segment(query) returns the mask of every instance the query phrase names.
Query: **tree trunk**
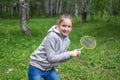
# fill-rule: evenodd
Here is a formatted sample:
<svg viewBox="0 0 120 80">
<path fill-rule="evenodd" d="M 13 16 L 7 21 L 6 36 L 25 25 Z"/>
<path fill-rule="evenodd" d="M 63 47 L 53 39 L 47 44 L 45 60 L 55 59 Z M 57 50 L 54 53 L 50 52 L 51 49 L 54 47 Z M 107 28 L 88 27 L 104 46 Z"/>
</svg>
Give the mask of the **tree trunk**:
<svg viewBox="0 0 120 80">
<path fill-rule="evenodd" d="M 53 16 L 53 10 L 54 6 L 53 8 L 54 4 L 54 0 L 51 0 L 50 3 L 50 15 Z"/>
<path fill-rule="evenodd" d="M 59 12 L 60 15 L 62 12 L 62 2 L 63 4 L 62 0 L 60 0 Z"/>
<path fill-rule="evenodd" d="M 91 21 L 94 20 L 94 15 L 93 12 L 94 14 L 93 8 L 93 4 L 95 4 L 91 1 L 93 0 L 90 0 L 90 5 L 89 9 L 90 11 L 89 12 Z"/>
<path fill-rule="evenodd" d="M 78 17 L 78 2 L 79 1 L 75 0 L 75 12 L 76 20 Z"/>
<path fill-rule="evenodd" d="M 48 18 L 49 14 L 49 0 L 45 0 L 45 7 L 46 15 Z"/>
<path fill-rule="evenodd" d="M 30 7 L 28 1 L 26 4 L 26 19 L 29 20 L 30 18 L 30 13 L 29 15 L 30 9 Z"/>
<path fill-rule="evenodd" d="M 26 22 L 27 18 L 26 11 L 27 13 L 27 8 L 25 0 L 19 0 L 19 4 L 20 12 L 20 24 L 23 31 L 27 34 L 31 34 L 31 32 L 29 28 L 27 27 Z"/>
<path fill-rule="evenodd" d="M 41 2 L 38 0 L 35 1 L 37 10 L 38 16 L 42 15 L 41 14 Z"/>
<path fill-rule="evenodd" d="M 13 17 L 13 13 L 15 13 L 13 11 L 14 3 L 16 3 L 12 0 L 10 3 L 9 12 L 10 10 L 10 17 Z"/>
<path fill-rule="evenodd" d="M 56 0 L 56 13 L 58 13 L 59 5 L 59 0 Z"/>
<path fill-rule="evenodd" d="M 86 22 L 87 20 L 87 14 L 86 7 L 86 3 L 87 1 L 86 0 L 82 0 L 82 9 L 81 13 L 82 17 L 82 22 Z"/>
<path fill-rule="evenodd" d="M 2 14 L 2 0 L 0 0 L 0 17 Z"/>
<path fill-rule="evenodd" d="M 109 21 L 111 21 L 112 13 L 112 4 L 113 2 L 114 1 L 110 0 L 110 8 L 109 17 Z"/>
<path fill-rule="evenodd" d="M 70 14 L 71 6 L 71 0 L 67 0 L 66 9 L 65 13 L 66 11 L 69 15 Z"/>
</svg>

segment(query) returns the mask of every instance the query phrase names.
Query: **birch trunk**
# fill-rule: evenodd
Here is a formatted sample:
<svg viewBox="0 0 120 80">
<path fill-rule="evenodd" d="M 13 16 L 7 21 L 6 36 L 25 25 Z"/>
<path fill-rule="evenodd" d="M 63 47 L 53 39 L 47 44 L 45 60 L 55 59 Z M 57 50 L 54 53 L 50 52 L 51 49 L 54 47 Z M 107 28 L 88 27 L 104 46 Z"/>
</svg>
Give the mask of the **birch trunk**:
<svg viewBox="0 0 120 80">
<path fill-rule="evenodd" d="M 13 17 L 13 6 L 11 4 L 10 9 L 10 17 Z"/>
<path fill-rule="evenodd" d="M 54 0 L 51 0 L 50 3 L 50 15 L 53 16 L 53 9 L 54 3 L 53 5 Z"/>
<path fill-rule="evenodd" d="M 67 1 L 66 12 L 70 14 L 71 6 L 71 0 L 69 0 Z"/>
<path fill-rule="evenodd" d="M 35 0 L 37 11 L 38 16 L 42 15 L 41 14 L 41 2 L 39 0 Z"/>
<path fill-rule="evenodd" d="M 49 0 L 45 0 L 45 6 L 46 16 L 49 16 Z"/>
<path fill-rule="evenodd" d="M 60 0 L 59 12 L 60 15 L 62 11 L 62 0 Z"/>
<path fill-rule="evenodd" d="M 112 13 L 112 6 L 113 2 L 114 1 L 110 0 L 110 7 L 109 18 L 110 22 L 111 21 Z"/>
<path fill-rule="evenodd" d="M 26 22 L 27 17 L 26 12 L 27 12 L 26 9 L 27 9 L 25 0 L 19 0 L 19 4 L 20 12 L 20 24 L 23 31 L 27 34 L 31 34 L 31 32 L 29 28 L 27 27 Z"/>
<path fill-rule="evenodd" d="M 59 4 L 59 0 L 56 0 L 56 13 L 58 13 Z"/>
<path fill-rule="evenodd" d="M 77 19 L 78 17 L 78 2 L 79 1 L 75 0 L 75 15 Z"/>
<path fill-rule="evenodd" d="M 30 13 L 30 7 L 28 1 L 26 4 L 26 19 L 28 20 L 30 17 L 29 11 Z"/>
</svg>

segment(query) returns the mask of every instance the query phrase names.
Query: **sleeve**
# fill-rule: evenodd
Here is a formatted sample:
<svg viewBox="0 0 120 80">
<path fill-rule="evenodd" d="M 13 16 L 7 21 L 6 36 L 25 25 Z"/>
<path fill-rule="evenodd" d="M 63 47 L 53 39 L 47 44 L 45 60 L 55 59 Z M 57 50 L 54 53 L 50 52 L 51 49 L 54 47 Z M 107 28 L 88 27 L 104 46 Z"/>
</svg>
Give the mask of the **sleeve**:
<svg viewBox="0 0 120 80">
<path fill-rule="evenodd" d="M 47 35 L 46 42 L 46 47 L 45 45 L 46 53 L 47 58 L 48 56 L 48 61 L 52 63 L 60 62 L 70 59 L 70 56 L 68 52 L 67 53 L 67 49 L 65 52 L 61 53 L 58 51 L 56 51 L 56 44 L 58 41 L 54 35 L 49 35 L 48 37 Z"/>
</svg>

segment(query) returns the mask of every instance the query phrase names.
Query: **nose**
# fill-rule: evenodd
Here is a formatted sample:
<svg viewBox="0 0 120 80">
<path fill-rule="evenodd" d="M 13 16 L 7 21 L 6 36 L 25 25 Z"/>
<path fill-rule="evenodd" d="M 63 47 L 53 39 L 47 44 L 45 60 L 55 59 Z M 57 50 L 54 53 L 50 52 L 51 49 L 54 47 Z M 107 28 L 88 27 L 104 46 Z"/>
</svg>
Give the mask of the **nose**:
<svg viewBox="0 0 120 80">
<path fill-rule="evenodd" d="M 66 25 L 65 30 L 69 30 L 69 27 L 67 26 Z"/>
</svg>

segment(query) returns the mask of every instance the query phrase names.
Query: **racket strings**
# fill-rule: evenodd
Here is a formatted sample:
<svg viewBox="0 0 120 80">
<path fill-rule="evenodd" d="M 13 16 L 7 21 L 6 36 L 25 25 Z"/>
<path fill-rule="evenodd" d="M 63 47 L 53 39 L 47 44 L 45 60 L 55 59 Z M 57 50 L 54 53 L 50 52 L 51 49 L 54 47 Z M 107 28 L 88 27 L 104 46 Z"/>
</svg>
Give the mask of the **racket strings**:
<svg viewBox="0 0 120 80">
<path fill-rule="evenodd" d="M 83 37 L 80 41 L 83 46 L 88 49 L 92 49 L 96 46 L 96 42 L 94 38 L 92 37 L 87 36 Z"/>
</svg>

